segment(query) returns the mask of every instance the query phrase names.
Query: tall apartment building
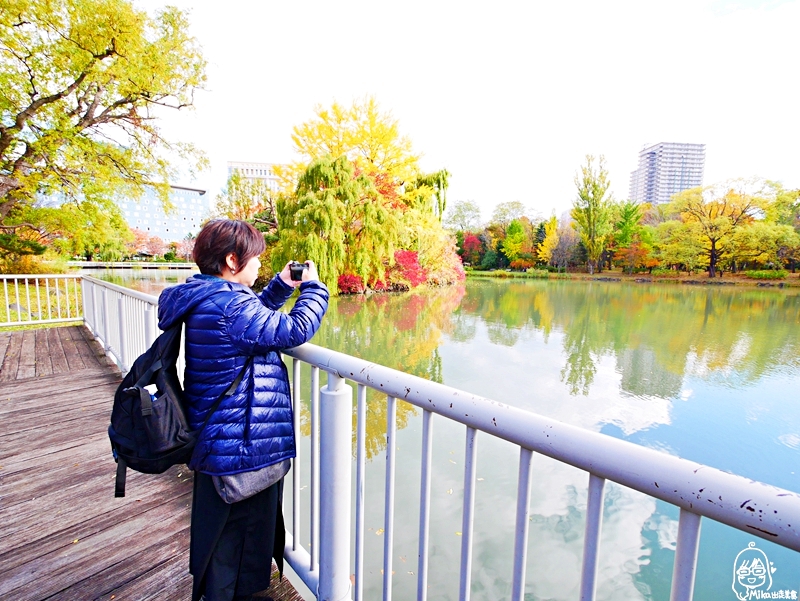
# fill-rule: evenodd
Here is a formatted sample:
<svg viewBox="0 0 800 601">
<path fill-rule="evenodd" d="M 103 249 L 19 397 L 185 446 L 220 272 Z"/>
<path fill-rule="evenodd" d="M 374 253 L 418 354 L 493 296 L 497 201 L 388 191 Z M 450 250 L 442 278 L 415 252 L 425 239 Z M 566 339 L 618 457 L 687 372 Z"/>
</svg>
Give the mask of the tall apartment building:
<svg viewBox="0 0 800 601">
<path fill-rule="evenodd" d="M 274 171 L 274 167 L 279 166 L 278 164 L 268 163 L 246 162 L 228 162 L 228 176 L 238 173 L 243 177 L 250 180 L 262 180 L 266 182 L 269 189 L 275 192 L 279 190 L 280 184 L 279 180 Z"/>
<path fill-rule="evenodd" d="M 674 194 L 690 188 L 702 186 L 705 157 L 705 144 L 700 144 L 662 142 L 642 149 L 639 153 L 638 168 L 630 174 L 630 201 L 659 204 L 668 202 Z"/>
</svg>

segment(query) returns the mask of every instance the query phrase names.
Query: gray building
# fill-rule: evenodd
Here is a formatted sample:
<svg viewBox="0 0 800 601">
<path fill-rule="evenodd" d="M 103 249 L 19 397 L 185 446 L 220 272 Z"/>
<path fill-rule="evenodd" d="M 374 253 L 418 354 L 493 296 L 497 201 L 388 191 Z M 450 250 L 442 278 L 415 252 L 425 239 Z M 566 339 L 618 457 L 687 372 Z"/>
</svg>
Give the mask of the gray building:
<svg viewBox="0 0 800 601">
<path fill-rule="evenodd" d="M 161 201 L 158 197 L 155 189 L 148 186 L 141 200 L 124 199 L 118 203 L 129 226 L 145 232 L 152 236 L 157 236 L 166 242 L 180 241 L 190 234 L 197 235 L 202 224 L 211 214 L 211 199 L 207 197 L 205 190 L 176 186 L 170 186 L 170 200 L 175 208 L 168 213 L 164 212 Z"/>
<path fill-rule="evenodd" d="M 631 173 L 629 199 L 639 203 L 646 202 L 654 205 L 669 202 L 673 195 L 686 189 L 702 186 L 705 157 L 705 144 L 661 142 L 644 148 L 639 152 L 638 168 Z"/>
</svg>

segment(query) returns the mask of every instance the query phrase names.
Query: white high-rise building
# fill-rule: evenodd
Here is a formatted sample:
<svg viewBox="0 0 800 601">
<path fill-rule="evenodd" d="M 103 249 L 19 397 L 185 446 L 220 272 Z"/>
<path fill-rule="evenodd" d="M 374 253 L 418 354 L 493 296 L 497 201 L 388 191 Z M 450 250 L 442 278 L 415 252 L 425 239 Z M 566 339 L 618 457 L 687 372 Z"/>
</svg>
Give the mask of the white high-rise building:
<svg viewBox="0 0 800 601">
<path fill-rule="evenodd" d="M 262 180 L 266 182 L 269 189 L 274 192 L 278 192 L 280 185 L 279 179 L 274 171 L 274 167 L 283 165 L 268 163 L 246 162 L 228 162 L 228 175 L 230 176 L 236 173 L 248 180 Z"/>
<path fill-rule="evenodd" d="M 661 142 L 644 148 L 640 151 L 638 168 L 630 174 L 630 200 L 640 203 L 646 202 L 654 205 L 669 202 L 673 195 L 686 189 L 702 186 L 705 157 L 705 144 Z"/>
</svg>

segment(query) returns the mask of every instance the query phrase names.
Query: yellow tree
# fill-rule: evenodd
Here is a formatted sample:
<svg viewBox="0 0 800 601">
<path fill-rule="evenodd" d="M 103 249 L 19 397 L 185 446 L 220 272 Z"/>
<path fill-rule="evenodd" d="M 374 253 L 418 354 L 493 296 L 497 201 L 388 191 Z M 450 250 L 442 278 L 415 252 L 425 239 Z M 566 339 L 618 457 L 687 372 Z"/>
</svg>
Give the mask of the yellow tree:
<svg viewBox="0 0 800 601">
<path fill-rule="evenodd" d="M 398 122 L 391 114 L 381 110 L 375 98 L 370 96 L 360 101 L 355 101 L 348 109 L 335 101 L 329 109 L 317 104 L 313 119 L 293 128 L 292 140 L 299 158 L 287 169 L 281 170 L 279 174 L 289 191 L 293 191 L 300 176 L 311 162 L 330 156 L 333 160 L 344 155 L 358 170 L 364 172 L 373 180 L 382 175 L 398 185 L 415 180 L 418 174 L 418 155 L 413 152 L 410 139 L 400 134 Z M 381 184 L 379 180 L 376 185 L 380 192 Z"/>
<path fill-rule="evenodd" d="M 720 260 L 725 252 L 733 234 L 740 228 L 752 222 L 754 214 L 759 210 L 763 200 L 744 191 L 745 184 L 741 182 L 716 187 L 702 188 L 694 188 L 675 195 L 672 205 L 679 212 L 683 222 L 697 224 L 699 234 L 707 259 L 709 277 L 714 277 Z"/>
<path fill-rule="evenodd" d="M 596 169 L 594 163 L 594 156 L 587 155 L 585 165 L 581 167 L 580 173 L 576 175 L 574 180 L 579 194 L 573 203 L 571 215 L 574 221 L 574 226 L 580 235 L 586 249 L 588 258 L 588 268 L 590 275 L 594 272 L 612 229 L 611 219 L 612 215 L 610 202 L 606 195 L 610 186 L 604 158 L 601 154 Z"/>
<path fill-rule="evenodd" d="M 205 63 L 199 45 L 188 33 L 187 15 L 174 8 L 166 8 L 153 19 L 126 0 L 61 0 L 55 3 L 32 0 L 4 0 L 0 14 L 0 217 L 0 232 L 18 233 L 23 226 L 19 215 L 42 194 L 57 194 L 77 202 L 91 202 L 101 206 L 117 193 L 140 198 L 146 185 L 155 185 L 167 205 L 172 161 L 179 156 L 199 156 L 190 146 L 171 143 L 160 134 L 154 111 L 192 107 L 194 92 L 205 83 Z"/>
<path fill-rule="evenodd" d="M 558 221 L 554 214 L 550 219 L 546 221 L 544 225 L 545 229 L 545 238 L 538 246 L 538 255 L 540 260 L 546 264 L 550 264 L 551 263 L 554 251 L 558 245 L 559 240 L 558 229 Z"/>
</svg>

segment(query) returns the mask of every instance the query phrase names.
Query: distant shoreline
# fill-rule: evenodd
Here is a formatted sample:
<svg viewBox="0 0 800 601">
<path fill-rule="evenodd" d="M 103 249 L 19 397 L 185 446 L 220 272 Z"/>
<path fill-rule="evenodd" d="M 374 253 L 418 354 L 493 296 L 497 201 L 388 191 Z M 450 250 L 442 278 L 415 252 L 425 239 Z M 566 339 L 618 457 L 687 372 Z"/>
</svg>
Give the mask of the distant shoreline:
<svg viewBox="0 0 800 601">
<path fill-rule="evenodd" d="M 643 273 L 635 274 L 627 274 L 617 271 L 605 271 L 591 275 L 587 273 L 549 273 L 545 276 L 538 274 L 534 275 L 524 272 L 507 271 L 501 270 L 490 271 L 468 270 L 466 276 L 472 278 L 517 279 L 564 280 L 610 282 L 622 282 L 648 284 L 662 283 L 705 286 L 743 286 L 765 288 L 800 288 L 800 273 L 791 273 L 783 280 L 761 280 L 750 278 L 742 274 L 731 274 L 727 273 L 722 277 L 709 278 L 702 275 L 688 275 L 684 274 L 673 276 L 656 276 Z"/>
<path fill-rule="evenodd" d="M 68 261 L 67 265 L 72 268 L 91 269 L 198 269 L 194 262 L 169 262 L 165 261 L 161 262 L 139 261 L 112 262 L 92 261 Z"/>
</svg>

